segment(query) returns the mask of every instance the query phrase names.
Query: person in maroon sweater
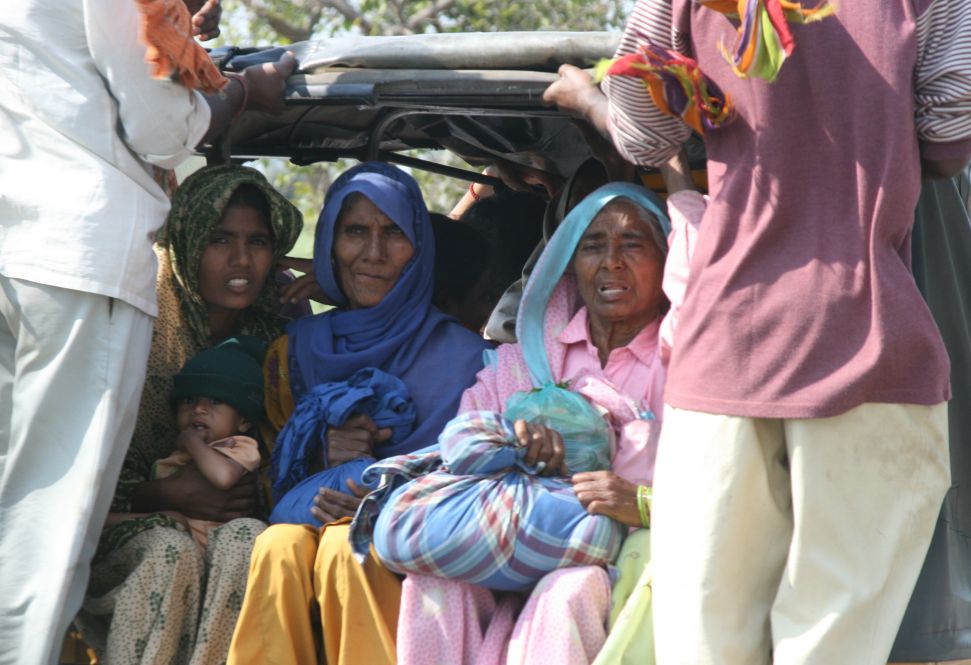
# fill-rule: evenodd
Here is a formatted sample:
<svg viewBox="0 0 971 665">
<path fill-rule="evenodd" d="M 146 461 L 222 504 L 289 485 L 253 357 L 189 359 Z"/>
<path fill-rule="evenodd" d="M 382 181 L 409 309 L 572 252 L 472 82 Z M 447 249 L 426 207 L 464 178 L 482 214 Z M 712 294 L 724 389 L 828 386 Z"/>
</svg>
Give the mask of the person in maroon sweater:
<svg viewBox="0 0 971 665">
<path fill-rule="evenodd" d="M 688 54 L 736 103 L 737 120 L 705 134 L 711 194 L 677 331 L 665 397 L 665 424 L 656 469 L 653 553 L 657 660 L 659 664 L 885 663 L 922 563 L 949 479 L 945 402 L 950 398 L 948 354 L 910 271 L 910 237 L 921 176 L 951 176 L 971 158 L 971 4 L 964 0 L 863 0 L 841 4 L 834 15 L 814 24 L 791 26 L 797 46 L 774 82 L 737 76 L 719 47 L 734 42 L 738 22 L 693 0 L 638 0 L 617 55 L 651 42 Z M 690 131 L 680 120 L 659 111 L 638 79 L 609 77 L 600 90 L 578 69 L 565 67 L 545 98 L 562 110 L 592 120 L 633 163 L 656 165 L 677 150 Z"/>
</svg>

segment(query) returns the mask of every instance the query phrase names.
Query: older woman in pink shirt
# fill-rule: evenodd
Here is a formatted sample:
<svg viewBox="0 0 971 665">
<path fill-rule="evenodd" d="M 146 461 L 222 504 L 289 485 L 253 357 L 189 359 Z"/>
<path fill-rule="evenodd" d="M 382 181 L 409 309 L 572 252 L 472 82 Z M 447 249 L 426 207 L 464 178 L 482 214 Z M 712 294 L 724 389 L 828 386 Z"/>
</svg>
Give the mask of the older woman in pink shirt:
<svg viewBox="0 0 971 665">
<path fill-rule="evenodd" d="M 578 473 L 571 477 L 577 497 L 590 514 L 603 514 L 633 528 L 649 525 L 649 515 L 642 510 L 644 489 L 651 486 L 662 411 L 664 382 L 677 305 L 683 294 L 690 253 L 706 202 L 694 190 L 675 193 L 668 200 L 671 230 L 663 214 L 654 214 L 624 194 L 626 186 L 609 185 L 595 192 L 566 219 L 557 234 L 572 233 L 576 240 L 558 245 L 573 252 L 565 271 L 551 277 L 558 282 L 546 303 L 542 329 L 550 367 L 557 383 L 591 377 L 616 389 L 615 395 L 632 408 L 612 409 L 610 396 L 591 400 L 606 411 L 617 441 L 610 470 Z M 438 663 L 488 665 L 504 663 L 585 664 L 593 660 L 604 643 L 612 593 L 608 573 L 600 566 L 582 566 L 557 570 L 545 576 L 528 596 L 510 593 L 497 595 L 485 588 L 454 580 L 411 574 L 404 581 L 397 639 L 398 659 L 402 665 Z M 479 373 L 476 384 L 464 393 L 459 412 L 478 410 L 502 412 L 511 394 L 531 388 L 521 345 L 528 343 L 521 335 L 519 344 L 500 346 L 495 360 Z M 519 421 L 515 426 L 529 463 L 543 462 L 550 474 L 565 472 L 562 437 L 543 426 Z M 525 290 L 524 304 L 538 274 L 555 263 L 548 247 Z M 684 188 L 687 179 L 668 172 L 669 190 Z"/>
</svg>

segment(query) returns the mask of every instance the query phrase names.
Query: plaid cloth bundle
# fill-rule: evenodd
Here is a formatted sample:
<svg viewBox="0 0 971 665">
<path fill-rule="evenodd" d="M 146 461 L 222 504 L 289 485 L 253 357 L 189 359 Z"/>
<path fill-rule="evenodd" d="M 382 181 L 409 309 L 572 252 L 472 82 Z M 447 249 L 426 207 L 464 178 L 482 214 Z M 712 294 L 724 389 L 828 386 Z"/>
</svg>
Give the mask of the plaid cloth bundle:
<svg viewBox="0 0 971 665">
<path fill-rule="evenodd" d="M 469 411 L 453 419 L 440 436 L 440 451 L 386 459 L 370 467 L 367 473 L 384 476 L 383 485 L 364 502 L 351 529 L 351 542 L 359 556 L 366 555 L 372 518 L 381 507 L 373 531 L 373 544 L 383 563 L 394 572 L 427 574 L 477 584 L 491 589 L 519 591 L 531 588 L 546 574 L 561 567 L 607 564 L 616 557 L 627 529 L 606 516 L 588 514 L 577 499 L 568 479 L 536 476 L 536 470 L 523 463 L 525 448 L 518 445 L 510 421 L 491 411 Z"/>
</svg>

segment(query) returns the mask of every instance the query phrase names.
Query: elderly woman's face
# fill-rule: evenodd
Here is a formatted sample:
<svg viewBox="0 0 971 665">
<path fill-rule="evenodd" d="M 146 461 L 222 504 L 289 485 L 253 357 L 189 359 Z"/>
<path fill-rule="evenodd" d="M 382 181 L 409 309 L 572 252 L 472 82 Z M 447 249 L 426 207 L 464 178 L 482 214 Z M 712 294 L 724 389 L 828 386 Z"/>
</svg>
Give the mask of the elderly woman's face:
<svg viewBox="0 0 971 665">
<path fill-rule="evenodd" d="M 261 212 L 252 207 L 244 205 L 233 205 L 226 209 L 221 220 L 212 231 L 200 262 L 198 276 L 199 294 L 209 307 L 227 310 L 242 310 L 254 304 L 262 291 L 273 262 L 273 238 L 269 227 Z"/>
<path fill-rule="evenodd" d="M 663 297 L 661 287 L 664 262 L 663 254 L 656 244 L 648 223 L 639 217 L 640 209 L 631 202 L 621 201 L 609 204 L 597 215 L 580 240 L 573 262 L 581 298 L 587 307 L 591 317 L 606 322 L 647 325 L 658 316 Z"/>
<path fill-rule="evenodd" d="M 414 252 L 414 248 L 404 232 L 369 199 L 361 194 L 356 196 L 344 208 L 338 218 L 333 248 L 333 253 L 338 280 L 351 309 L 376 306 L 394 286 Z"/>
</svg>

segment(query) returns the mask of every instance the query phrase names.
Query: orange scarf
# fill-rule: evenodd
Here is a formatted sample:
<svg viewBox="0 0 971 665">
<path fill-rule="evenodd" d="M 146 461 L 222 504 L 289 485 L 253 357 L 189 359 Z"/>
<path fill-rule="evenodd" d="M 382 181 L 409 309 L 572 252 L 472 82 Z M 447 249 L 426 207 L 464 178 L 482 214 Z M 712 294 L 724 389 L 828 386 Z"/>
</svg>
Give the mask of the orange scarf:
<svg viewBox="0 0 971 665">
<path fill-rule="evenodd" d="M 151 64 L 153 77 L 160 79 L 175 79 L 188 88 L 210 93 L 220 91 L 228 82 L 219 71 L 205 50 L 193 39 L 190 13 L 182 0 L 135 0 L 141 15 L 139 34 L 141 41 L 147 46 L 146 61 Z"/>
</svg>

